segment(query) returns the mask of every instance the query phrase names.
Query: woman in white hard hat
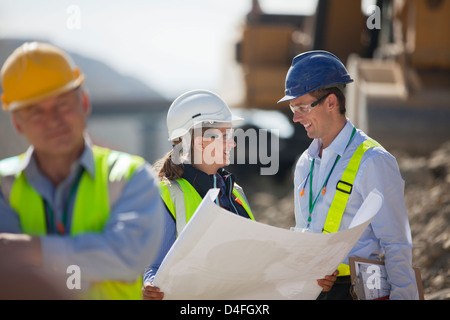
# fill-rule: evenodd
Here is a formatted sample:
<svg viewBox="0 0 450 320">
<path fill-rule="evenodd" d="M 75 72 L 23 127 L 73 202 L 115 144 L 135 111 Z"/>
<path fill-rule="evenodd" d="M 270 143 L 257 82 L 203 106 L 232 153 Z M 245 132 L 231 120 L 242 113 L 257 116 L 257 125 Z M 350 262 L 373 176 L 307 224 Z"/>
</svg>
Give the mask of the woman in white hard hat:
<svg viewBox="0 0 450 320">
<path fill-rule="evenodd" d="M 219 188 L 220 192 L 216 201 L 218 205 L 240 216 L 254 220 L 247 200 L 241 188 L 234 181 L 233 175 L 222 168 L 230 163 L 230 152 L 236 145 L 233 138 L 232 125 L 244 120 L 233 115 L 227 105 L 219 96 L 212 92 L 204 90 L 193 90 L 179 96 L 172 104 L 168 111 L 167 120 L 169 139 L 172 143 L 173 149 L 154 165 L 160 179 L 161 196 L 167 209 L 175 220 L 178 235 L 192 216 L 202 199 L 211 188 Z M 162 299 L 163 293 L 151 285 L 158 266 L 150 266 L 144 275 L 144 282 L 143 299 Z"/>
<path fill-rule="evenodd" d="M 233 115 L 227 105 L 219 96 L 212 92 L 204 90 L 194 90 L 183 94 L 174 101 L 168 111 L 167 122 L 169 133 L 169 139 L 172 143 L 173 149 L 154 165 L 161 180 L 160 186 L 161 196 L 167 209 L 175 220 L 178 235 L 192 216 L 202 199 L 211 188 L 219 188 L 220 192 L 216 201 L 218 205 L 234 213 L 246 218 L 254 219 L 242 188 L 235 183 L 233 175 L 222 168 L 230 163 L 229 154 L 236 145 L 233 138 L 232 125 L 244 120 Z M 163 299 L 164 293 L 152 285 L 152 281 L 159 265 L 152 265 L 144 272 L 144 279 L 143 298 L 147 300 L 158 300 Z M 319 285 L 326 291 L 330 289 L 335 280 L 335 276 L 326 276 L 326 279 L 319 280 Z M 173 243 L 168 243 L 166 250 L 168 251 Z M 161 262 L 164 257 L 159 257 Z M 175 241 L 175 233 L 172 240 Z"/>
<path fill-rule="evenodd" d="M 154 165 L 161 180 L 162 197 L 167 208 L 177 221 L 177 233 L 180 233 L 209 189 L 214 188 L 220 188 L 217 204 L 236 214 L 254 220 L 242 189 L 234 181 L 234 177 L 222 168 L 230 163 L 230 152 L 235 146 L 232 125 L 244 120 L 233 115 L 225 102 L 215 93 L 205 90 L 193 90 L 182 95 L 173 102 L 168 112 L 167 121 L 169 132 L 169 140 L 173 145 L 173 149 L 162 159 Z M 185 195 L 188 191 L 192 196 L 194 205 L 190 207 L 190 203 L 185 203 L 184 209 L 176 205 L 177 195 Z"/>
</svg>

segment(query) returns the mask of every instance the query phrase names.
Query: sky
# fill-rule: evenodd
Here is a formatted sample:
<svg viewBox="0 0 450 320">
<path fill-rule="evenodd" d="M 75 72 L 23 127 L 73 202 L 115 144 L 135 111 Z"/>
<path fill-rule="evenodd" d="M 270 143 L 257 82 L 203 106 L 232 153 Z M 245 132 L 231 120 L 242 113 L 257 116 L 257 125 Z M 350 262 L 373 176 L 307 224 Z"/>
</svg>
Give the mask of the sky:
<svg viewBox="0 0 450 320">
<path fill-rule="evenodd" d="M 68 50 L 102 61 L 121 73 L 136 77 L 166 97 L 171 99 L 190 89 L 201 88 L 219 91 L 226 87 L 228 62 L 234 60 L 234 46 L 241 36 L 243 20 L 251 7 L 251 0 L 130 0 L 126 1 L 110 0 L 0 0 L 0 38 L 35 38 L 50 41 Z M 313 14 L 318 0 L 260 0 L 261 8 L 268 13 Z"/>
</svg>

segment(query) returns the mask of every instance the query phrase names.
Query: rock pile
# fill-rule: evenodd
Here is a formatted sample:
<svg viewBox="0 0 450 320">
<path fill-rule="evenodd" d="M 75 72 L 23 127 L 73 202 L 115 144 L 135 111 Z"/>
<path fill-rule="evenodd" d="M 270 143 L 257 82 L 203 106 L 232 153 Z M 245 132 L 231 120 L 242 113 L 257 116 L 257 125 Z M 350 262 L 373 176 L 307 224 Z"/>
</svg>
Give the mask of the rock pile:
<svg viewBox="0 0 450 320">
<path fill-rule="evenodd" d="M 413 241 L 413 264 L 421 269 L 422 280 L 426 299 L 450 299 L 450 140 L 435 151 L 428 157 L 422 157 L 414 158 L 406 156 L 398 156 L 397 158 L 405 183 L 405 200 L 409 216 Z"/>
</svg>

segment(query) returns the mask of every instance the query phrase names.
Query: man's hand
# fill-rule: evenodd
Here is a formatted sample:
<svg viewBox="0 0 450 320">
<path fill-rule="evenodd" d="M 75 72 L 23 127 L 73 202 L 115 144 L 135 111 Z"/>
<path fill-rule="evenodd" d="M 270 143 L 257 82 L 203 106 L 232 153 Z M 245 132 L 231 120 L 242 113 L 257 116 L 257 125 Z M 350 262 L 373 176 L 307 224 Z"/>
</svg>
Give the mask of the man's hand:
<svg viewBox="0 0 450 320">
<path fill-rule="evenodd" d="M 164 293 L 159 291 L 161 290 L 159 288 L 154 286 L 152 283 L 148 282 L 147 281 L 144 285 L 144 287 L 142 290 L 142 294 L 143 300 L 162 300 L 164 296 Z"/>
<path fill-rule="evenodd" d="M 42 264 L 42 258 L 40 238 L 24 234 L 0 233 L 0 300 L 7 299 L 19 300 L 26 299 L 38 300 L 75 299 L 73 293 L 67 290 L 66 279 L 48 273 L 41 268 Z"/>
<path fill-rule="evenodd" d="M 322 279 L 318 279 L 317 281 L 319 286 L 322 287 L 323 290 L 321 291 L 326 292 L 330 291 L 336 280 L 339 273 L 337 269 L 332 275 L 327 275 Z"/>
<path fill-rule="evenodd" d="M 25 265 L 42 266 L 42 259 L 41 246 L 39 237 L 34 237 L 29 235 L 23 234 L 4 233 L 0 233 L 0 257 L 2 257 L 2 263 L 9 260 L 14 261 L 14 263 L 20 262 Z"/>
</svg>

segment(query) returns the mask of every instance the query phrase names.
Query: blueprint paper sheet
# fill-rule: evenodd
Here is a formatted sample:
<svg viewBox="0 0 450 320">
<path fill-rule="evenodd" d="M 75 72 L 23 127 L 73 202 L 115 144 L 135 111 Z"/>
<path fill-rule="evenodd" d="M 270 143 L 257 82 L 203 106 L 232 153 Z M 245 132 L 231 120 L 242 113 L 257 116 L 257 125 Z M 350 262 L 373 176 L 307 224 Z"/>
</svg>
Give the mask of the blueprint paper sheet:
<svg viewBox="0 0 450 320">
<path fill-rule="evenodd" d="M 302 233 L 274 227 L 237 216 L 216 205 L 214 201 L 218 194 L 218 189 L 211 189 L 205 197 L 186 227 L 179 236 L 162 263 L 153 283 L 165 293 L 164 299 L 187 300 L 234 300 L 316 299 L 322 290 L 316 280 L 334 272 L 350 251 L 381 206 L 384 197 L 375 189 L 365 201 L 356 215 L 350 229 L 329 234 Z"/>
</svg>

